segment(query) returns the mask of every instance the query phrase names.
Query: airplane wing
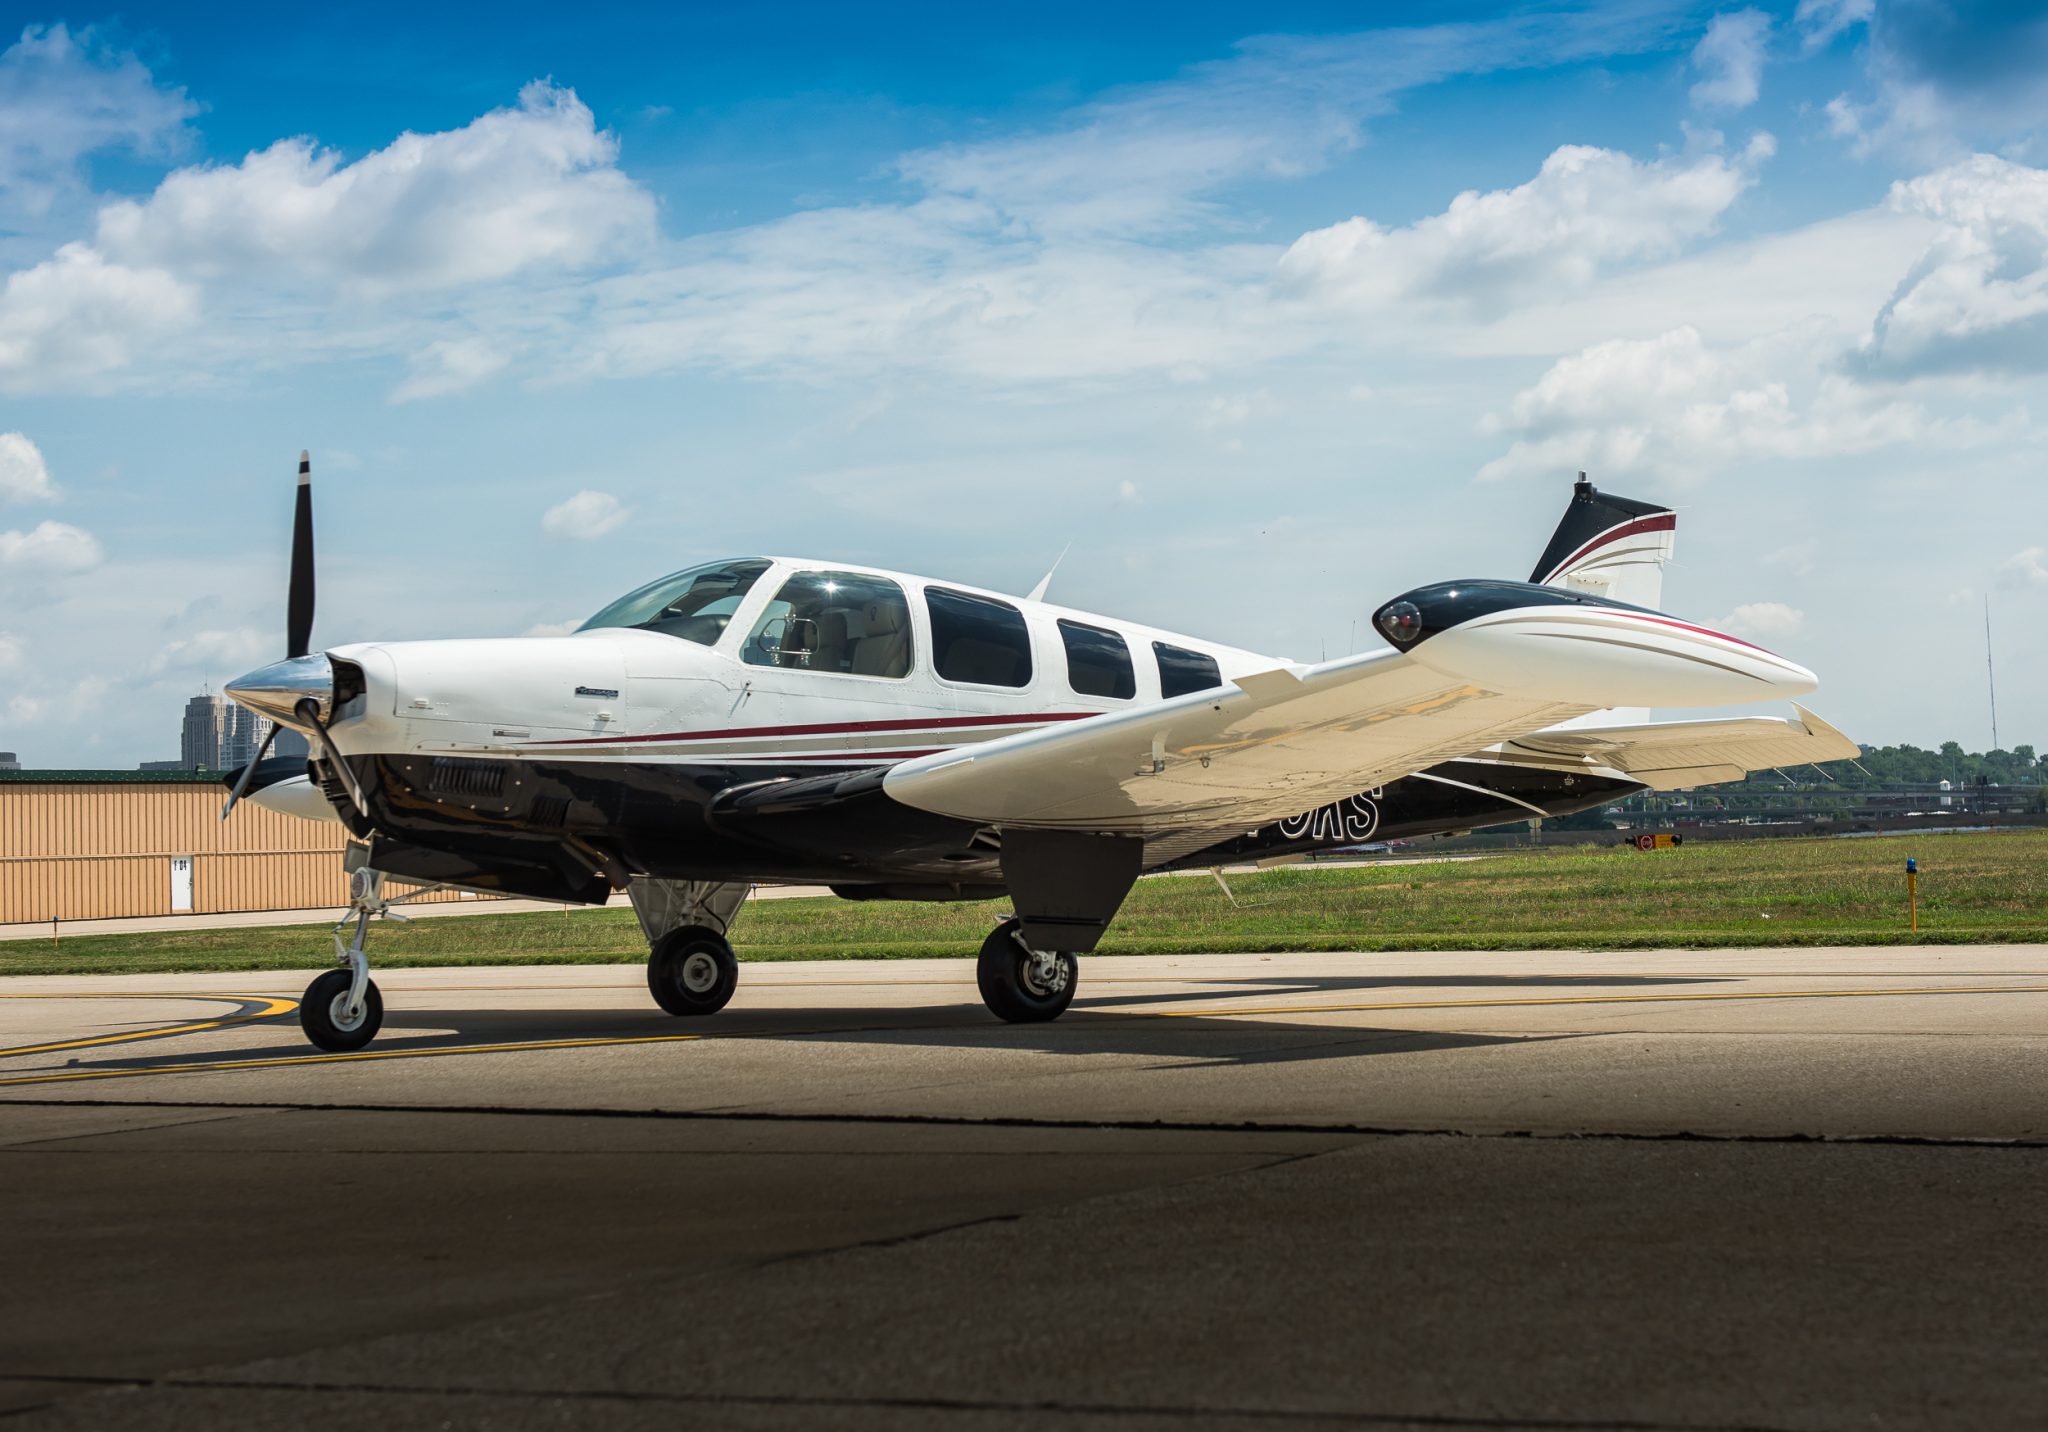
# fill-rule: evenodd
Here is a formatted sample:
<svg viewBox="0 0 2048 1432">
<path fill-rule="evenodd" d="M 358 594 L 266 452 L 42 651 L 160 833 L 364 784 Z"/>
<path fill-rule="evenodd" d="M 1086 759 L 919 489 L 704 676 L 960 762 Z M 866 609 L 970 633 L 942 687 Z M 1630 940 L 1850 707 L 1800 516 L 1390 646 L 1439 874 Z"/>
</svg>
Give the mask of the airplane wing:
<svg viewBox="0 0 2048 1432">
<path fill-rule="evenodd" d="M 1795 702 L 1796 719 L 1751 717 L 1537 731 L 1506 743 L 1502 754 L 1517 762 L 1578 768 L 1587 765 L 1612 768 L 1653 789 L 1666 790 L 1738 780 L 1751 771 L 1855 758 L 1861 749 L 1843 733 Z"/>
<path fill-rule="evenodd" d="M 1312 667 L 1279 668 L 1200 694 L 908 761 L 890 769 L 883 784 L 891 798 L 922 809 L 985 823 L 1147 835 L 1188 828 L 1249 827 L 1295 814 L 1425 766 L 1568 718 L 1590 708 L 1504 693 L 1429 669 L 1401 653 L 1389 651 Z"/>
<path fill-rule="evenodd" d="M 1746 642 L 1656 613 L 1522 584 L 1481 581 L 1418 589 L 1381 609 L 1374 619 L 1393 649 L 1321 664 L 1287 666 L 1241 676 L 1211 691 L 905 761 L 886 772 L 882 786 L 891 797 L 912 807 L 991 825 L 1156 837 L 1196 829 L 1253 828 L 1479 749 L 1523 737 L 1588 711 L 1623 705 L 1726 704 L 1812 690 L 1813 674 Z"/>
</svg>

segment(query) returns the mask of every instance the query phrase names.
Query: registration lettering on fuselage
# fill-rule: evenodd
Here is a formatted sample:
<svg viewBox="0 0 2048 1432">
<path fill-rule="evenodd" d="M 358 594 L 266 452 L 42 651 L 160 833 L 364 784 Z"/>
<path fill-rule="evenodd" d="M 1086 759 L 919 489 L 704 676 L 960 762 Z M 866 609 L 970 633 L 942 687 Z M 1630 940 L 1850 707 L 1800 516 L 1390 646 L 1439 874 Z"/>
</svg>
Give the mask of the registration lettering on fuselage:
<svg viewBox="0 0 2048 1432">
<path fill-rule="evenodd" d="M 1378 824 L 1380 811 L 1375 803 L 1363 795 L 1353 795 L 1302 814 L 1281 820 L 1278 824 L 1281 835 L 1290 840 L 1309 839 L 1319 843 L 1335 844 L 1361 842 L 1370 839 Z"/>
</svg>

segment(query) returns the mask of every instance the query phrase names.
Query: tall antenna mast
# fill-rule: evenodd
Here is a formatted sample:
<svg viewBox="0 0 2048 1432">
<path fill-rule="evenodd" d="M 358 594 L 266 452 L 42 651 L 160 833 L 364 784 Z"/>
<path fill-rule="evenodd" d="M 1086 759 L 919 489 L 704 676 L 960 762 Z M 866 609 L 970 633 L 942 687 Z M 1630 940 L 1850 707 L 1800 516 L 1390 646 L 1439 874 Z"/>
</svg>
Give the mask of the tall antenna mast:
<svg viewBox="0 0 2048 1432">
<path fill-rule="evenodd" d="M 1989 595 L 1988 590 L 1984 597 L 1985 628 L 1988 690 L 1989 690 L 1992 749 L 1997 750 L 1999 746 L 1996 711 L 1995 674 L 1993 657 Z"/>
</svg>

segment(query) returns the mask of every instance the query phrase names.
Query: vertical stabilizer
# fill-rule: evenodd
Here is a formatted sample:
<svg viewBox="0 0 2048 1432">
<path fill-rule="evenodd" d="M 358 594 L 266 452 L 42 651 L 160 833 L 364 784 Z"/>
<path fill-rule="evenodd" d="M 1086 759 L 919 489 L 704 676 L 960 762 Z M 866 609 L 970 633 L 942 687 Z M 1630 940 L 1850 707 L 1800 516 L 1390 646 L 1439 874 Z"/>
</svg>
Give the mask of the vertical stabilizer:
<svg viewBox="0 0 2048 1432">
<path fill-rule="evenodd" d="M 1651 609 L 1661 609 L 1663 569 L 1673 553 L 1676 513 L 1665 506 L 1600 493 L 1581 471 L 1574 486 L 1573 497 L 1529 579 L 1533 583 L 1582 592 Z M 1631 708 L 1594 712 L 1564 723 L 1565 727 L 1642 723 L 1650 719 L 1648 709 Z"/>
<path fill-rule="evenodd" d="M 1668 507 L 1600 493 L 1581 473 L 1574 487 L 1574 496 L 1529 580 L 1534 583 L 1588 593 L 1652 609 L 1660 608 L 1663 567 L 1672 555 L 1677 514 Z"/>
</svg>

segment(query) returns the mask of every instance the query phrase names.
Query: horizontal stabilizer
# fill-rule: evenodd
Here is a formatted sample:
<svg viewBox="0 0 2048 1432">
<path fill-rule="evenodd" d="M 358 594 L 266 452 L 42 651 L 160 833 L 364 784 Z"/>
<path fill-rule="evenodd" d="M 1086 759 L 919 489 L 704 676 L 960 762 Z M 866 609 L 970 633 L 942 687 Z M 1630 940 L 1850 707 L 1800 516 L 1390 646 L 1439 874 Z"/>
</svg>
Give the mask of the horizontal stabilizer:
<svg viewBox="0 0 2048 1432">
<path fill-rule="evenodd" d="M 1501 753 L 1519 762 L 1600 766 L 1617 770 L 1652 789 L 1669 790 L 1736 780 L 1753 771 L 1855 758 L 1861 749 L 1840 731 L 1795 702 L 1796 719 L 1753 717 L 1543 730 L 1506 743 Z"/>
</svg>

